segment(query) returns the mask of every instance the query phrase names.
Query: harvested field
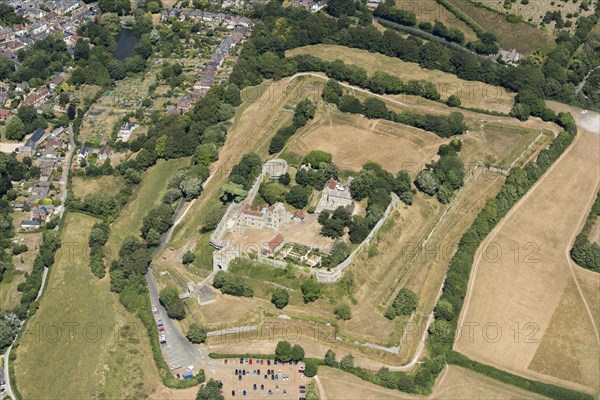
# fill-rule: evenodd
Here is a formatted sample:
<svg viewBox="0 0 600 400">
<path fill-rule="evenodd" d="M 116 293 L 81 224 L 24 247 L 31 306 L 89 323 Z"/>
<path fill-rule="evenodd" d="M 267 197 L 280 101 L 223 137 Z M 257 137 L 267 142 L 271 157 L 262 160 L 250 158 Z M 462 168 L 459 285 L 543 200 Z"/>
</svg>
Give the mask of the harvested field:
<svg viewBox="0 0 600 400">
<path fill-rule="evenodd" d="M 138 318 L 125 310 L 114 293 L 110 293 L 108 280 L 100 281 L 91 274 L 87 258 L 87 239 L 82 247 L 82 238 L 87 238 L 93 224 L 99 220 L 81 214 L 69 213 L 66 218 L 66 225 L 61 238 L 63 245 L 49 274 L 48 289 L 41 300 L 39 310 L 29 321 L 18 348 L 15 369 L 18 386 L 24 398 L 84 399 L 95 398 L 146 398 L 152 387 L 159 385 L 160 379 L 152 355 L 145 330 Z M 73 379 L 76 375 L 86 379 Z"/>
<path fill-rule="evenodd" d="M 439 145 L 447 141 L 433 134 L 419 129 L 382 120 L 370 120 L 362 116 L 343 113 L 336 108 L 323 105 L 319 110 L 314 120 L 303 130 L 292 138 L 286 148 L 285 153 L 289 152 L 292 158 L 301 158 L 312 150 L 323 150 L 332 154 L 334 162 L 343 170 L 359 171 L 366 162 L 374 161 L 380 164 L 387 170 L 395 174 L 400 170 L 429 162 L 436 155 Z"/>
<path fill-rule="evenodd" d="M 114 194 L 118 193 L 122 186 L 121 178 L 112 175 L 90 178 L 79 176 L 75 176 L 72 178 L 73 184 L 73 193 L 76 198 L 83 199 L 87 194 L 110 193 Z"/>
<path fill-rule="evenodd" d="M 552 376 L 571 382 L 575 382 L 588 387 L 598 388 L 598 373 L 600 369 L 600 352 L 598 346 L 591 345 L 594 341 L 594 331 L 593 322 L 588 318 L 573 318 L 573 316 L 586 316 L 586 310 L 573 279 L 569 278 L 550 323 L 528 368 L 539 373 Z"/>
<path fill-rule="evenodd" d="M 503 88 L 490 85 L 480 82 L 463 80 L 452 74 L 434 70 L 428 70 L 421 67 L 416 63 L 406 62 L 399 59 L 363 50 L 336 45 L 319 44 L 297 48 L 286 52 L 286 56 L 292 56 L 300 54 L 309 54 L 328 61 L 341 60 L 348 64 L 357 65 L 366 69 L 369 74 L 379 70 L 400 77 L 403 81 L 416 80 L 426 80 L 434 83 L 444 99 L 451 95 L 456 95 L 461 98 L 462 105 L 467 107 L 487 109 L 493 111 L 508 113 L 513 103 L 515 94 L 507 91 Z M 412 96 L 398 96 L 402 98 Z"/>
<path fill-rule="evenodd" d="M 461 399 L 468 400 L 478 399 L 484 400 L 521 399 L 544 399 L 540 396 L 499 382 L 480 374 L 455 366 L 449 365 L 440 375 L 431 395 L 426 397 L 414 396 L 398 391 L 381 387 L 339 370 L 326 367 L 320 367 L 318 376 L 320 395 L 322 400 L 333 399 L 371 399 L 375 400 L 386 399 L 448 399 L 457 400 Z"/>
<path fill-rule="evenodd" d="M 490 234 L 478 252 L 472 273 L 461 321 L 479 324 L 474 330 L 474 339 L 464 333 L 455 345 L 455 349 L 473 358 L 516 373 L 587 391 L 598 389 L 598 366 L 588 359 L 598 354 L 598 329 L 592 325 L 588 301 L 579 288 L 573 295 L 570 281 L 576 276 L 568 252 L 575 237 L 579 231 L 598 189 L 600 136 L 581 129 L 573 144 L 551 168 Z M 567 377 L 557 361 L 552 366 L 547 365 L 543 373 L 533 371 L 534 366 L 541 370 L 538 360 L 549 360 L 553 357 L 568 358 L 569 349 L 576 351 L 581 363 Z M 568 331 L 564 325 L 565 304 L 572 306 L 569 310 L 570 325 Z M 583 337 L 574 341 L 573 334 L 574 325 L 581 330 Z M 483 328 L 487 322 L 494 325 L 489 329 Z M 545 341 L 552 344 L 551 349 L 548 344 L 541 346 Z"/>
</svg>

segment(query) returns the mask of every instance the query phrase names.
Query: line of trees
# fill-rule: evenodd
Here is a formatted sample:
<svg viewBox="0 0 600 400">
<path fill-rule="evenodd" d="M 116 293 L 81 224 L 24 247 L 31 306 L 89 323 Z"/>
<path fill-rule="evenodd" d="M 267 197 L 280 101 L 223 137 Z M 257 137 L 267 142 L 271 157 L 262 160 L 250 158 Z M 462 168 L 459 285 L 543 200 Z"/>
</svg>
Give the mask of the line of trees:
<svg viewBox="0 0 600 400">
<path fill-rule="evenodd" d="M 290 125 L 280 128 L 271 140 L 268 151 L 270 155 L 276 153 L 282 150 L 287 140 L 297 132 L 297 130 L 306 125 L 306 123 L 314 117 L 315 113 L 316 107 L 309 99 L 306 98 L 298 102 L 295 109 L 293 119 Z"/>
<path fill-rule="evenodd" d="M 581 232 L 577 236 L 570 252 L 571 257 L 578 265 L 596 272 L 600 272 L 600 246 L 596 242 L 591 242 L 589 236 L 592 229 L 597 222 L 600 215 L 600 192 L 599 192 L 584 225 Z"/>
<path fill-rule="evenodd" d="M 105 271 L 104 258 L 105 254 L 103 246 L 107 243 L 110 232 L 110 227 L 107 223 L 101 222 L 99 223 L 95 223 L 92 228 L 88 237 L 88 244 L 90 248 L 90 266 L 92 273 L 100 279 L 105 276 Z"/>
<path fill-rule="evenodd" d="M 362 114 L 371 119 L 385 119 L 390 121 L 412 126 L 432 132 L 442 137 L 448 137 L 465 133 L 469 129 L 465 123 L 462 113 L 456 112 L 452 112 L 445 116 L 425 114 L 418 114 L 407 110 L 397 113 L 389 110 L 384 101 L 378 98 L 369 97 L 362 102 L 356 97 L 351 95 L 345 94 L 340 95 L 343 91 L 340 84 L 333 80 L 329 80 L 323 93 L 325 101 L 331 100 L 343 112 Z"/>
</svg>

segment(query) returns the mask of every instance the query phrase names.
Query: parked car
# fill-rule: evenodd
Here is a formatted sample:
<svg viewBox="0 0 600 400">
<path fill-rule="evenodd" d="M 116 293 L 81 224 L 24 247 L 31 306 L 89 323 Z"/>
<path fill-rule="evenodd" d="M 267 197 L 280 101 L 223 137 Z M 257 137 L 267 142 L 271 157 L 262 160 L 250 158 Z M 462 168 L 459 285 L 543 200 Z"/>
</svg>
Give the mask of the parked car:
<svg viewBox="0 0 600 400">
<path fill-rule="evenodd" d="M 305 389 L 306 388 L 305 385 L 301 385 L 300 384 L 299 389 Z"/>
<path fill-rule="evenodd" d="M 234 396 L 235 398 L 235 390 L 232 390 L 231 394 L 233 398 Z"/>
<path fill-rule="evenodd" d="M 306 393 L 306 390 L 302 389 L 299 391 L 301 394 Z"/>
<path fill-rule="evenodd" d="M 251 359 L 249 359 L 249 365 L 252 365 L 253 364 L 253 360 Z"/>
<path fill-rule="evenodd" d="M 265 361 L 261 359 L 260 361 L 260 365 L 263 365 L 263 361 Z"/>
<path fill-rule="evenodd" d="M 253 384 L 253 390 L 257 390 L 257 384 Z"/>
<path fill-rule="evenodd" d="M 241 381 L 242 379 L 242 375 L 240 375 L 242 374 L 238 375 L 238 380 Z"/>
<path fill-rule="evenodd" d="M 242 358 L 240 358 L 240 364 L 243 364 L 244 363 L 244 359 Z"/>
</svg>

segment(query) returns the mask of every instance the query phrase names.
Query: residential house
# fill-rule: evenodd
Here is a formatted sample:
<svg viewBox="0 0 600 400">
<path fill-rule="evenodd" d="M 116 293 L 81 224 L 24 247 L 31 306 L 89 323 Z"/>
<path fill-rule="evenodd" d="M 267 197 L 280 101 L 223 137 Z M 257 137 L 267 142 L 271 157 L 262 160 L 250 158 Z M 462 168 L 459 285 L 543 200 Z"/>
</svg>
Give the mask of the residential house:
<svg viewBox="0 0 600 400">
<path fill-rule="evenodd" d="M 31 232 L 39 230 L 41 226 L 41 221 L 36 219 L 31 219 L 33 220 L 26 220 L 22 221 L 20 225 L 21 231 L 26 232 Z"/>
<path fill-rule="evenodd" d="M 98 160 L 103 161 L 104 161 L 111 158 L 112 156 L 112 148 L 111 146 L 107 144 L 101 151 L 98 156 Z"/>
<path fill-rule="evenodd" d="M 88 156 L 90 151 L 88 147 L 85 145 L 83 145 L 80 149 L 77 155 L 77 160 L 78 164 L 81 164 L 82 160 L 87 159 Z"/>
<path fill-rule="evenodd" d="M 31 155 L 35 151 L 43 136 L 45 132 L 43 128 L 38 128 L 27 140 L 24 145 L 18 148 L 19 152 L 24 154 Z"/>
<path fill-rule="evenodd" d="M 124 142 L 127 142 L 131 134 L 138 126 L 136 124 L 128 122 L 121 127 L 118 134 L 118 140 L 120 140 Z"/>
</svg>

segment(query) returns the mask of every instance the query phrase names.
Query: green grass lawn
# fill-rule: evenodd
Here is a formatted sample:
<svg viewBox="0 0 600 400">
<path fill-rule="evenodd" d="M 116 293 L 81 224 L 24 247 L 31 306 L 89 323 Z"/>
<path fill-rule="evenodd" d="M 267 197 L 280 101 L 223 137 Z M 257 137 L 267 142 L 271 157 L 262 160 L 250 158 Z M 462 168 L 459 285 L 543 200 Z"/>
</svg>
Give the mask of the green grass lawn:
<svg viewBox="0 0 600 400">
<path fill-rule="evenodd" d="M 51 398 L 58 399 L 119 398 L 147 398 L 151 390 L 160 379 L 153 360 L 146 332 L 138 319 L 123 308 L 115 295 L 109 292 L 109 279 L 99 280 L 91 274 L 87 257 L 87 238 L 92 226 L 98 219 L 71 212 L 67 217 L 62 237 L 62 247 L 50 272 L 47 290 L 41 300 L 39 309 L 29 322 L 20 342 L 15 363 L 17 387 L 25 399 Z"/>
<path fill-rule="evenodd" d="M 147 212 L 161 203 L 162 198 L 167 189 L 167 183 L 178 170 L 183 167 L 188 166 L 191 159 L 187 158 L 167 160 L 160 160 L 144 174 L 143 180 L 134 191 L 131 199 L 111 226 L 111 233 L 107 245 L 111 254 L 116 254 L 123 240 L 129 235 L 139 236 L 143 219 Z"/>
</svg>

